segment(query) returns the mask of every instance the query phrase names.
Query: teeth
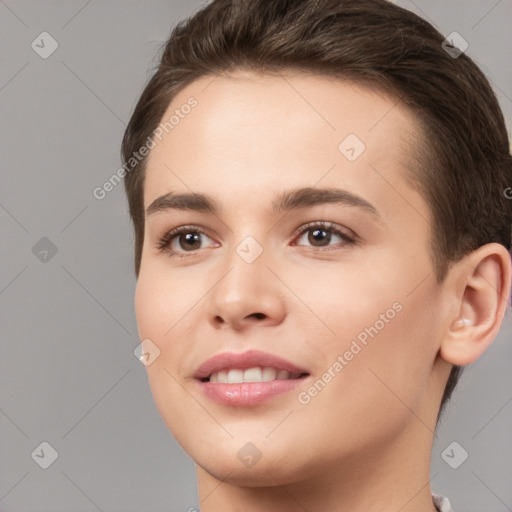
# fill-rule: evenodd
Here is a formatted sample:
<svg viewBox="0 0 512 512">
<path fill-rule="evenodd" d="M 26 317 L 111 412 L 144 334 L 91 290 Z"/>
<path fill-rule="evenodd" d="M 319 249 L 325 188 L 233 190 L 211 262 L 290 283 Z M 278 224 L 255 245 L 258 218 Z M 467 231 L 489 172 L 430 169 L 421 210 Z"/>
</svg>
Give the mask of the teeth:
<svg viewBox="0 0 512 512">
<path fill-rule="evenodd" d="M 266 382 L 267 381 L 272 381 L 276 379 L 276 372 L 275 368 L 269 367 L 265 367 L 264 369 L 263 367 L 262 377 L 262 381 Z"/>
<path fill-rule="evenodd" d="M 212 374 L 209 380 L 211 382 L 235 384 L 246 382 L 267 382 L 275 380 L 286 380 L 299 378 L 301 374 L 297 373 L 291 373 L 285 370 L 277 370 L 272 367 L 255 367 L 244 370 L 238 369 L 223 370 Z"/>
<path fill-rule="evenodd" d="M 261 368 L 257 367 L 256 368 L 252 368 L 248 369 L 243 372 L 243 381 L 246 382 L 261 382 L 262 380 L 262 372 Z"/>
<path fill-rule="evenodd" d="M 229 370 L 228 375 L 228 382 L 229 384 L 240 383 L 244 382 L 244 373 L 242 370 L 232 369 L 234 370 Z"/>
</svg>

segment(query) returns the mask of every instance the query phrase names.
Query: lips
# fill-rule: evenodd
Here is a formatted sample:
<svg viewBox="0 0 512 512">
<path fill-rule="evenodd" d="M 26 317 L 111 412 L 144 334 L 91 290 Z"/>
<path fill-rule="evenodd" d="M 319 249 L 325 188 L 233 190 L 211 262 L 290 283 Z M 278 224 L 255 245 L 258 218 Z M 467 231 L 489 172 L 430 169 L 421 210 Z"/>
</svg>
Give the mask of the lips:
<svg viewBox="0 0 512 512">
<path fill-rule="evenodd" d="M 194 375 L 203 393 L 210 399 L 222 405 L 245 407 L 259 405 L 278 395 L 292 390 L 310 376 L 305 369 L 272 354 L 253 350 L 242 353 L 224 353 L 213 357 L 204 362 L 197 370 Z"/>
<path fill-rule="evenodd" d="M 243 353 L 222 353 L 212 357 L 199 366 L 194 375 L 195 378 L 204 381 L 208 380 L 212 374 L 217 374 L 220 372 L 230 372 L 230 370 L 246 370 L 256 368 L 274 368 L 277 376 L 279 371 L 284 371 L 294 375 L 308 374 L 306 370 L 286 360 L 272 354 L 255 350 L 251 350 Z"/>
</svg>

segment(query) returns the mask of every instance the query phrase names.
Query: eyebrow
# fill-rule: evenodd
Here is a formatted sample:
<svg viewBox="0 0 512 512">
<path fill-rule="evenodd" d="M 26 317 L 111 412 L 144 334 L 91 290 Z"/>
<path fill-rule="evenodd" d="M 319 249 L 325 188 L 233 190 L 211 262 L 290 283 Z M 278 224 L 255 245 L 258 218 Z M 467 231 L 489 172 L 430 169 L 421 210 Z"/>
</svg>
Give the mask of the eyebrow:
<svg viewBox="0 0 512 512">
<path fill-rule="evenodd" d="M 293 210 L 325 204 L 335 203 L 360 208 L 382 220 L 380 213 L 373 205 L 361 197 L 345 190 L 334 188 L 319 188 L 307 187 L 286 191 L 277 195 L 272 202 L 272 212 L 276 214 Z M 181 210 L 190 210 L 217 215 L 221 214 L 222 208 L 212 197 L 199 193 L 177 193 L 169 192 L 155 199 L 146 210 L 146 216 L 172 209 Z"/>
</svg>

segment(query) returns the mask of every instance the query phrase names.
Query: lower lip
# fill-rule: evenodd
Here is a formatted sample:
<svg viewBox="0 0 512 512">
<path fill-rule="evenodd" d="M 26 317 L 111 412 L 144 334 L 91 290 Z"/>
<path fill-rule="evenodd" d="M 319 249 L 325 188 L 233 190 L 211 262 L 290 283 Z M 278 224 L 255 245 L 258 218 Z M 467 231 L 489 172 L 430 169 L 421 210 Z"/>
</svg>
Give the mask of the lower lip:
<svg viewBox="0 0 512 512">
<path fill-rule="evenodd" d="M 275 396 L 292 390 L 304 381 L 305 377 L 301 377 L 296 379 L 277 380 L 266 382 L 262 382 L 231 384 L 211 382 L 199 382 L 203 392 L 207 397 L 220 404 L 239 407 L 247 407 L 259 405 L 266 402 Z"/>
</svg>

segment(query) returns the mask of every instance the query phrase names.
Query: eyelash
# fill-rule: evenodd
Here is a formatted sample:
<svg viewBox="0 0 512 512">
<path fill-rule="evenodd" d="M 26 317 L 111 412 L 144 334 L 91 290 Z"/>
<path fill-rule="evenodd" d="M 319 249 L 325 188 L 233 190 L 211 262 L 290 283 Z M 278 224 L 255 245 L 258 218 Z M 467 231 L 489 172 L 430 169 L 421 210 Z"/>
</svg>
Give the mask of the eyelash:
<svg viewBox="0 0 512 512">
<path fill-rule="evenodd" d="M 168 248 L 174 239 L 181 234 L 188 233 L 197 233 L 209 236 L 204 230 L 198 226 L 190 225 L 185 226 L 181 226 L 170 231 L 163 235 L 157 243 L 158 250 L 168 253 L 171 256 L 186 257 L 194 254 L 195 250 L 182 253 Z M 357 244 L 357 238 L 350 236 L 342 230 L 338 229 L 335 224 L 329 222 L 317 221 L 302 225 L 294 234 L 294 240 L 301 237 L 304 233 L 318 229 L 331 232 L 340 237 L 343 241 L 343 245 L 351 246 Z M 336 246 L 316 247 L 312 246 L 313 252 L 320 252 L 337 249 L 340 247 Z"/>
</svg>

